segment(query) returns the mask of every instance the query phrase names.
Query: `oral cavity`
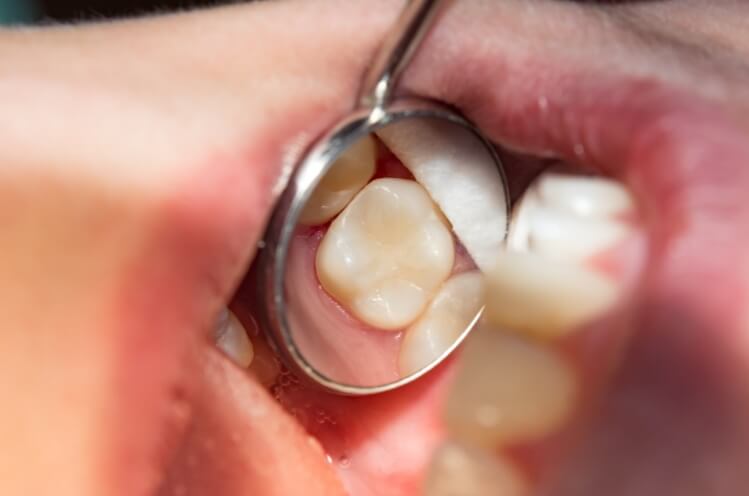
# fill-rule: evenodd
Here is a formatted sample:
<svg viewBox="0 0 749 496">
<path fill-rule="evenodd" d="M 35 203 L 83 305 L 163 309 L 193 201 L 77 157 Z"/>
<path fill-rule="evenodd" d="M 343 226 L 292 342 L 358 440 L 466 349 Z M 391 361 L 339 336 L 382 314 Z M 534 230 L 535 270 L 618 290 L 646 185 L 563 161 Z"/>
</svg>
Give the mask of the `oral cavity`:
<svg viewBox="0 0 749 496">
<path fill-rule="evenodd" d="M 497 254 L 496 261 L 485 277 L 485 309 L 479 328 L 473 332 L 465 346 L 460 367 L 443 411 L 444 422 L 455 443 L 436 453 L 427 482 L 428 494 L 432 496 L 447 494 L 439 488 L 466 477 L 479 489 L 468 494 L 480 496 L 495 494 L 483 481 L 508 476 L 528 479 L 527 466 L 511 457 L 499 459 L 494 455 L 504 449 L 506 454 L 519 447 L 540 446 L 561 431 L 575 415 L 584 394 L 581 370 L 574 360 L 576 347 L 585 346 L 585 329 L 617 303 L 623 289 L 615 274 L 605 273 L 592 262 L 595 258 L 614 249 L 634 233 L 634 205 L 627 191 L 611 180 L 574 175 L 556 170 L 540 174 L 514 208 L 507 249 Z M 456 449 L 468 469 L 452 476 L 446 468 Z M 530 494 L 524 484 L 515 484 L 508 494 Z M 486 460 L 487 456 L 498 465 L 493 465 Z"/>
</svg>

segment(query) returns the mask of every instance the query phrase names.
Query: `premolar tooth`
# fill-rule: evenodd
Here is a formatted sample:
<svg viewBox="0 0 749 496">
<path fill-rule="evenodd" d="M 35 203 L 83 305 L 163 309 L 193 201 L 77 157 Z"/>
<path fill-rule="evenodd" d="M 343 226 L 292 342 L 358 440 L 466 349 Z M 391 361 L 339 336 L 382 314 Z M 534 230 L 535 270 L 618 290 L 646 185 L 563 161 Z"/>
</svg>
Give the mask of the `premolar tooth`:
<svg viewBox="0 0 749 496">
<path fill-rule="evenodd" d="M 377 132 L 378 136 L 403 164 L 426 189 L 450 222 L 456 235 L 481 270 L 488 270 L 493 262 L 495 254 L 502 246 L 505 240 L 507 224 L 507 197 L 503 178 L 497 170 L 494 160 L 481 141 L 467 130 L 445 121 L 421 119 L 407 119 L 388 125 Z"/>
<path fill-rule="evenodd" d="M 535 254 L 506 252 L 498 256 L 495 266 L 486 278 L 486 305 L 483 317 L 493 325 L 538 336 L 551 337 L 565 335 L 608 310 L 614 304 L 619 292 L 615 284 L 605 277 L 582 266 L 553 260 Z"/>
<path fill-rule="evenodd" d="M 299 222 L 306 225 L 320 225 L 327 222 L 338 214 L 344 208 L 357 192 L 362 189 L 374 174 L 376 162 L 376 145 L 372 136 L 366 136 L 358 141 L 344 152 L 332 165 L 312 194 L 299 218 Z"/>
<path fill-rule="evenodd" d="M 484 451 L 475 447 L 451 441 L 447 441 L 435 453 L 428 471 L 423 493 L 427 496 L 522 496 L 528 494 L 528 486 L 517 468 L 512 465 L 507 459 Z"/>
<path fill-rule="evenodd" d="M 254 355 L 254 349 L 245 329 L 233 312 L 225 309 L 219 317 L 219 322 L 216 328 L 215 335 L 216 345 L 230 358 L 238 365 L 242 367 L 247 367 L 252 363 Z"/>
<path fill-rule="evenodd" d="M 357 195 L 333 222 L 322 240 L 317 252 L 316 261 L 317 274 L 324 289 L 355 316 L 364 322 L 382 329 L 398 329 L 408 325 L 419 316 L 435 292 L 450 273 L 454 259 L 454 246 L 451 234 L 444 220 L 424 189 L 417 183 L 410 180 L 386 178 L 372 181 Z"/>
<path fill-rule="evenodd" d="M 537 440 L 553 432 L 560 427 L 570 414 L 577 395 L 576 381 L 568 364 L 550 348 L 517 335 L 509 334 L 482 325 L 468 339 L 457 376 L 446 405 L 445 418 L 449 430 L 457 438 L 486 448 L 494 448 L 502 444 Z"/>
<path fill-rule="evenodd" d="M 613 180 L 596 176 L 583 176 L 553 172 L 549 172 L 541 175 L 537 182 L 538 195 L 545 203 L 566 209 L 579 216 L 594 217 L 610 217 L 621 214 L 634 208 L 631 194 L 621 185 Z"/>
<path fill-rule="evenodd" d="M 477 316 L 483 305 L 483 277 L 479 271 L 470 271 L 453 276 L 444 283 L 423 314 L 406 332 L 401 346 L 399 358 L 399 369 L 401 376 L 407 376 L 432 363 L 453 345 L 463 332 Z"/>
</svg>

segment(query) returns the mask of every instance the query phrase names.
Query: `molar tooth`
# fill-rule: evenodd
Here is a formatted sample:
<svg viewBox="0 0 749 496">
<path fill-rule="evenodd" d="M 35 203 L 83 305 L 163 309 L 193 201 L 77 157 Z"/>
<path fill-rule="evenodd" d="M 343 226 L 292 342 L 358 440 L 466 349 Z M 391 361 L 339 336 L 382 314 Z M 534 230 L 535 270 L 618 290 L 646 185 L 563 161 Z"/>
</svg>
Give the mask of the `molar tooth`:
<svg viewBox="0 0 749 496">
<path fill-rule="evenodd" d="M 245 329 L 233 312 L 225 309 L 220 316 L 215 332 L 215 337 L 216 345 L 230 358 L 238 365 L 245 368 L 252 363 L 254 355 L 254 349 Z"/>
<path fill-rule="evenodd" d="M 495 254 L 503 245 L 506 233 L 507 219 L 507 197 L 503 178 L 498 172 L 492 157 L 483 144 L 473 134 L 457 125 L 442 121 L 423 119 L 408 119 L 386 126 L 377 132 L 378 136 L 429 193 L 450 222 L 456 235 L 481 270 L 488 270 L 493 262 Z"/>
<path fill-rule="evenodd" d="M 598 177 L 576 176 L 554 172 L 544 172 L 527 190 L 514 209 L 507 247 L 514 251 L 528 251 L 551 258 L 579 262 L 616 245 L 632 232 L 632 227 L 617 217 L 633 209 L 633 203 L 630 194 L 614 181 Z"/>
<path fill-rule="evenodd" d="M 558 337 L 579 329 L 582 324 L 593 319 L 612 307 L 619 293 L 618 289 L 612 281 L 585 267 L 549 259 L 535 254 L 505 252 L 498 256 L 495 266 L 486 278 L 486 306 L 484 314 L 486 320 L 495 326 L 545 337 Z"/>
<path fill-rule="evenodd" d="M 435 292 L 451 272 L 454 259 L 454 246 L 452 236 L 439 211 L 421 186 L 412 180 L 386 178 L 372 181 L 357 195 L 333 222 L 321 241 L 316 257 L 316 269 L 321 284 L 328 293 L 360 320 L 381 329 L 395 330 L 408 325 L 420 315 Z"/>
<path fill-rule="evenodd" d="M 453 276 L 444 283 L 423 314 L 406 332 L 401 346 L 399 358 L 399 369 L 401 376 L 407 376 L 432 363 L 453 345 L 458 338 L 477 316 L 483 305 L 483 277 L 479 271 L 470 271 Z"/>
<path fill-rule="evenodd" d="M 565 209 L 577 215 L 587 217 L 610 217 L 624 213 L 634 208 L 631 194 L 621 185 L 615 181 L 607 178 L 594 176 L 583 176 L 553 172 L 548 172 L 541 175 L 537 181 L 538 195 L 544 203 Z"/>
<path fill-rule="evenodd" d="M 553 432 L 560 427 L 570 414 L 577 394 L 577 385 L 570 366 L 549 347 L 517 335 L 505 333 L 483 326 L 472 333 L 467 342 L 456 379 L 446 404 L 444 415 L 449 431 L 458 439 L 488 448 L 494 448 L 502 444 L 537 440 Z"/>
<path fill-rule="evenodd" d="M 518 470 L 507 459 L 484 451 L 475 447 L 451 441 L 447 441 L 435 453 L 428 471 L 423 493 L 427 496 L 522 496 L 528 494 L 528 485 Z"/>
<path fill-rule="evenodd" d="M 327 222 L 338 214 L 345 207 L 358 191 L 364 187 L 374 174 L 376 162 L 376 145 L 372 136 L 366 136 L 358 141 L 344 152 L 332 165 L 315 189 L 300 215 L 299 222 L 306 225 L 320 225 Z"/>
<path fill-rule="evenodd" d="M 622 223 L 613 221 L 594 219 L 584 219 L 553 208 L 539 206 L 531 212 L 529 248 L 532 252 L 552 258 L 574 261 L 582 261 L 613 246 L 624 239 L 631 229 Z"/>
</svg>

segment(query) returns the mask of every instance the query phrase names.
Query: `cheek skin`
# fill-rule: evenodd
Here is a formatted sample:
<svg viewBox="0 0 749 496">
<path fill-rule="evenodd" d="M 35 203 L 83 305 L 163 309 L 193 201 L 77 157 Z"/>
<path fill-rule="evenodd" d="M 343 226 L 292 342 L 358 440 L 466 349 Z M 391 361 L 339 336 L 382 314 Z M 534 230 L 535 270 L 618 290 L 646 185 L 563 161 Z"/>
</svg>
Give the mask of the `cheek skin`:
<svg viewBox="0 0 749 496">
<path fill-rule="evenodd" d="M 272 201 L 271 190 L 283 162 L 338 116 L 354 92 L 361 56 L 351 57 L 371 48 L 377 29 L 348 38 L 350 54 L 315 48 L 315 54 L 294 55 L 302 44 L 292 38 L 262 60 L 237 62 L 225 50 L 252 33 L 276 38 L 282 18 L 298 19 L 282 8 L 268 13 L 269 24 L 253 21 L 248 8 L 137 22 L 37 33 L 38 44 L 6 42 L 19 33 L 3 35 L 0 50 L 11 53 L 18 67 L 12 80 L 3 80 L 0 98 L 12 119 L 0 121 L 4 143 L 3 162 L 11 165 L 0 176 L 0 208 L 3 214 L 0 303 L 4 332 L 0 333 L 0 359 L 8 372 L 0 379 L 0 391 L 7 400 L 0 412 L 0 435 L 7 448 L 0 458 L 0 494 L 76 494 L 144 494 L 155 488 L 193 413 L 189 401 L 196 348 L 203 346 L 202 334 L 221 303 L 232 290 L 249 259 Z M 149 63 L 125 63 L 117 50 L 131 49 L 122 39 L 136 39 L 145 45 L 137 57 Z M 208 65 L 223 73 L 206 87 L 185 74 L 185 66 L 200 74 Z M 169 80 L 169 94 L 162 94 L 141 75 L 141 69 Z M 259 86 L 257 73 L 246 68 L 270 66 L 275 59 L 275 80 Z M 193 37 L 203 18 L 214 26 L 196 33 L 222 33 L 231 39 Z M 205 50 L 196 61 L 179 41 L 188 39 Z M 98 80 L 93 75 L 110 73 L 109 61 L 117 60 L 117 81 Z M 140 55 L 163 45 L 175 48 L 163 58 Z M 73 50 L 75 63 L 62 68 L 53 61 Z M 177 70 L 164 74 L 163 60 L 171 60 Z M 321 43 L 338 43 L 335 31 Z M 159 38 L 162 32 L 171 32 L 169 45 Z M 309 74 L 327 74 L 310 85 Z M 39 147 L 39 135 L 50 137 Z"/>
</svg>

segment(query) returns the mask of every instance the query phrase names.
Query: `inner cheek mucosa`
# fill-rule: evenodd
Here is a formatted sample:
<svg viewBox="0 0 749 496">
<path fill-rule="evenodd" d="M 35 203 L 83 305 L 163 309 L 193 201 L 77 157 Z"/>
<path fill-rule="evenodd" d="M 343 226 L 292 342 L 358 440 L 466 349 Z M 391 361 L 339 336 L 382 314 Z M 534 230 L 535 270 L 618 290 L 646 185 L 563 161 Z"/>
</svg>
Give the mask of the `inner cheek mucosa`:
<svg viewBox="0 0 749 496">
<path fill-rule="evenodd" d="M 335 176 L 338 165 L 358 173 L 324 183 L 318 189 L 328 188 L 328 194 L 313 194 L 296 232 L 289 254 L 289 272 L 298 309 L 288 315 L 293 329 L 314 328 L 314 332 L 298 332 L 294 337 L 310 362 L 321 365 L 322 372 L 332 377 L 346 375 L 371 384 L 392 382 L 420 370 L 448 349 L 480 310 L 482 282 L 472 258 L 452 231 L 450 223 L 426 190 L 392 152 L 376 137 L 367 137 L 368 144 L 355 146 L 351 153 L 334 164 L 329 176 Z M 372 167 L 360 165 L 371 161 Z M 456 304 L 455 293 L 462 301 Z"/>
</svg>

